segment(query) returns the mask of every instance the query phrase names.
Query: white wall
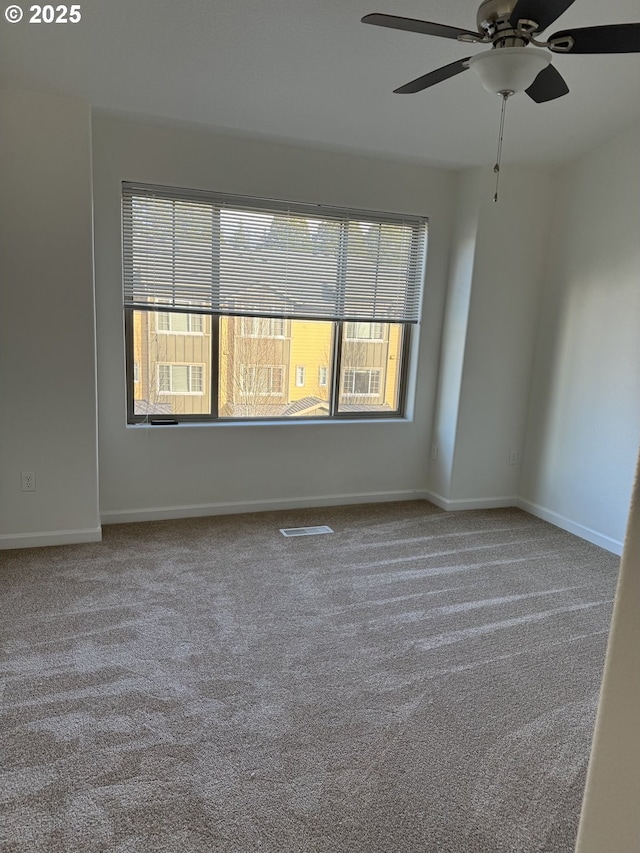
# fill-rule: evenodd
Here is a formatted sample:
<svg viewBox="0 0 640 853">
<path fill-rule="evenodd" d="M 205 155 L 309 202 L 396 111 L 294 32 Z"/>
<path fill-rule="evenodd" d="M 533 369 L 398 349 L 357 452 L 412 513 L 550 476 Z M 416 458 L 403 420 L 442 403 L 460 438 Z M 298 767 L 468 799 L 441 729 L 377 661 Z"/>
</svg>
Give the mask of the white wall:
<svg viewBox="0 0 640 853">
<path fill-rule="evenodd" d="M 482 176 L 480 169 L 470 169 L 459 173 L 456 197 L 455 219 L 451 249 L 448 284 L 443 325 L 437 392 L 429 471 L 429 488 L 442 506 L 450 497 L 462 384 L 474 269 L 477 233 L 479 225 L 480 199 Z"/>
<path fill-rule="evenodd" d="M 97 493 L 96 400 L 93 285 L 90 109 L 76 100 L 4 90 L 0 95 L 1 156 L 0 161 L 0 256 L 2 260 L 2 284 L 0 298 L 0 548 L 99 539 L 100 535 Z M 21 471 L 36 472 L 36 492 L 21 492 Z"/>
<path fill-rule="evenodd" d="M 575 853 L 636 853 L 640 848 L 640 740 L 637 733 L 640 716 L 640 562 L 640 458 L 628 522 L 604 670 L 603 680 Z"/>
<path fill-rule="evenodd" d="M 484 172 L 469 321 L 452 483 L 452 497 L 458 500 L 493 498 L 514 499 L 518 494 L 521 467 L 509 463 L 510 450 L 523 453 L 529 389 L 534 353 L 544 259 L 547 247 L 550 208 L 552 203 L 550 176 L 545 169 L 521 166 L 502 169 L 498 204 L 493 202 L 495 176 L 489 169 Z"/>
<path fill-rule="evenodd" d="M 634 468 L 640 434 L 640 133 L 637 127 L 557 172 L 555 212 L 530 401 L 525 460 L 521 490 L 523 506 L 620 554 L 630 497 Z"/>
<path fill-rule="evenodd" d="M 363 501 L 412 497 L 425 487 L 456 180 L 452 172 L 415 165 L 215 135 L 199 129 L 139 123 L 104 116 L 93 119 L 100 436 L 101 510 L 103 520 L 110 521 L 331 502 Z M 124 179 L 345 206 L 412 213 L 429 216 L 427 279 L 413 421 L 357 424 L 207 425 L 172 427 L 126 426 L 124 372 L 120 214 L 121 183 Z"/>
<path fill-rule="evenodd" d="M 491 170 L 471 170 L 462 174 L 449 291 L 444 331 L 443 356 L 434 435 L 439 447 L 439 458 L 431 464 L 429 487 L 434 501 L 447 508 L 512 505 L 517 501 L 520 465 L 509 464 L 510 451 L 523 452 L 529 385 L 532 367 L 541 290 L 543 263 L 548 237 L 551 185 L 548 171 L 539 167 L 503 168 L 498 204 L 493 202 L 495 176 Z"/>
<path fill-rule="evenodd" d="M 640 240 L 638 130 L 630 131 L 554 174 L 555 201 L 544 169 L 504 169 L 499 205 L 492 204 L 491 172 L 476 170 L 459 174 L 412 164 L 223 136 L 196 129 L 102 117 L 94 118 L 93 137 L 99 373 L 101 515 L 108 520 L 432 495 L 451 508 L 513 502 L 616 551 L 620 550 L 640 429 Z M 430 218 L 427 279 L 413 417 L 409 422 L 345 424 L 225 425 L 171 428 L 127 427 L 125 414 L 120 213 L 120 181 L 134 180 L 426 215 Z M 2 93 L 1 235 L 4 276 L 0 317 L 0 379 L 3 393 L 0 423 L 0 547 L 99 538 L 97 489 L 91 210 L 92 206 L 91 131 L 89 107 L 77 101 L 35 94 Z M 20 471 L 36 471 L 37 492 L 20 492 Z M 508 464 L 508 450 L 522 448 L 526 422 L 522 472 Z M 441 458 L 429 466 L 433 441 L 440 445 Z M 549 253 L 546 229 L 553 225 Z"/>
</svg>

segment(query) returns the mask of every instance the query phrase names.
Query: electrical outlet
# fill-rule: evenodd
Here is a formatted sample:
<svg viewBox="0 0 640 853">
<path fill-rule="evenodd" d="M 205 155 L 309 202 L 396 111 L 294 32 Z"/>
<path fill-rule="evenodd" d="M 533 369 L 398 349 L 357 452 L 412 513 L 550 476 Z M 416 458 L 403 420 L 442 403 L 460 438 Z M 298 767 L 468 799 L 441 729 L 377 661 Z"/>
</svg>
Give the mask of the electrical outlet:
<svg viewBox="0 0 640 853">
<path fill-rule="evenodd" d="M 512 449 L 509 453 L 509 465 L 518 465 L 520 462 L 520 451 L 516 449 Z"/>
<path fill-rule="evenodd" d="M 433 461 L 437 461 L 439 452 L 439 449 L 437 444 L 433 444 L 431 450 L 431 460 Z"/>
<path fill-rule="evenodd" d="M 21 472 L 21 481 L 22 491 L 25 492 L 36 491 L 36 478 L 34 472 Z"/>
</svg>

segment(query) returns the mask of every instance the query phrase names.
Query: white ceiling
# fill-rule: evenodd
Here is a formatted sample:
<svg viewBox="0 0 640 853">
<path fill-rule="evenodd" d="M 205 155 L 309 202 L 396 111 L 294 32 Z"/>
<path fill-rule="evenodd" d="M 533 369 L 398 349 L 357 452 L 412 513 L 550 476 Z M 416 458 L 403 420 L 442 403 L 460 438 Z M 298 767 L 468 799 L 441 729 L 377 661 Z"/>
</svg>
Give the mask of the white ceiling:
<svg viewBox="0 0 640 853">
<path fill-rule="evenodd" d="M 424 73 L 486 48 L 444 39 L 364 25 L 359 19 L 368 12 L 382 12 L 475 29 L 477 2 L 470 0 L 79 0 L 83 19 L 77 24 L 28 24 L 28 3 L 18 0 L 27 14 L 20 24 L 0 23 L 0 70 L 5 84 L 81 97 L 98 109 L 196 123 L 231 132 L 395 157 L 454 167 L 492 163 L 495 156 L 501 99 L 484 91 L 473 72 L 461 74 L 417 95 L 397 95 L 391 90 Z M 596 145 L 640 118 L 640 54 L 585 56 L 554 55 L 553 61 L 567 81 L 570 95 L 539 106 L 522 93 L 508 101 L 503 162 L 558 163 Z M 578 0 L 545 34 L 571 27 L 640 21 L 639 0 Z"/>
</svg>

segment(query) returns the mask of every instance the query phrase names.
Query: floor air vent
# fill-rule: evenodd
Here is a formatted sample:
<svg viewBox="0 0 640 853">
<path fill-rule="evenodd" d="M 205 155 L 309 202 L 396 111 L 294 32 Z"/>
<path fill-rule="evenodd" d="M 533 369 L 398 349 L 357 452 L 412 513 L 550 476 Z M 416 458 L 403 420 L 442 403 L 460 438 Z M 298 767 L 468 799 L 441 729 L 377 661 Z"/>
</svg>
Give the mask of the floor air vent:
<svg viewBox="0 0 640 853">
<path fill-rule="evenodd" d="M 316 526 L 280 529 L 281 534 L 286 537 L 305 536 L 316 535 L 335 532 L 331 528 L 326 525 Z"/>
</svg>

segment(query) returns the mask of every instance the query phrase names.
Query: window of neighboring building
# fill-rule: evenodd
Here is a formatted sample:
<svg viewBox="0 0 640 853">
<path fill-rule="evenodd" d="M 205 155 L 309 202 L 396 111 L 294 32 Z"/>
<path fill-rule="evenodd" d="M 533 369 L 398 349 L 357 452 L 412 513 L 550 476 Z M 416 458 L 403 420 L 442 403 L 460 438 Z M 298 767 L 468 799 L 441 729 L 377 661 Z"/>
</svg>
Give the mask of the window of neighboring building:
<svg viewBox="0 0 640 853">
<path fill-rule="evenodd" d="M 285 320 L 280 318 L 243 317 L 241 321 L 241 335 L 248 337 L 269 337 L 271 338 L 284 337 L 285 333 Z"/>
<path fill-rule="evenodd" d="M 203 334 L 204 319 L 202 315 L 196 314 L 156 312 L 156 327 L 158 332 L 166 333 L 189 334 Z"/>
<path fill-rule="evenodd" d="M 241 365 L 241 390 L 243 395 L 247 396 L 251 395 L 262 396 L 282 396 L 284 387 L 284 366 L 248 365 Z"/>
<path fill-rule="evenodd" d="M 383 324 L 379 323 L 361 323 L 349 322 L 345 324 L 346 328 L 345 338 L 352 340 L 383 340 Z"/>
<path fill-rule="evenodd" d="M 167 364 L 159 363 L 157 367 L 158 388 L 159 394 L 203 394 L 203 376 L 204 370 L 203 365 L 195 364 Z"/>
<path fill-rule="evenodd" d="M 426 219 L 419 217 L 337 208 L 125 183 L 123 187 L 124 305 L 125 319 L 128 421 L 207 421 L 246 419 L 401 417 L 405 410 L 411 332 L 419 317 L 426 246 Z M 307 369 L 317 381 L 303 397 L 294 389 L 306 387 Z"/>
<path fill-rule="evenodd" d="M 380 392 L 380 383 L 381 371 L 378 369 L 362 369 L 348 368 L 344 370 L 343 383 L 343 394 L 350 396 L 377 396 Z"/>
</svg>

